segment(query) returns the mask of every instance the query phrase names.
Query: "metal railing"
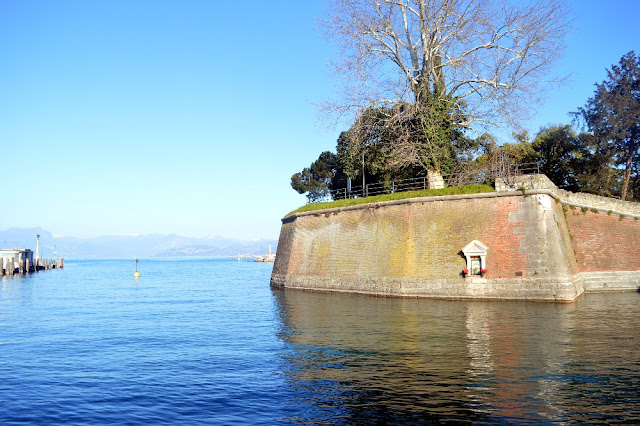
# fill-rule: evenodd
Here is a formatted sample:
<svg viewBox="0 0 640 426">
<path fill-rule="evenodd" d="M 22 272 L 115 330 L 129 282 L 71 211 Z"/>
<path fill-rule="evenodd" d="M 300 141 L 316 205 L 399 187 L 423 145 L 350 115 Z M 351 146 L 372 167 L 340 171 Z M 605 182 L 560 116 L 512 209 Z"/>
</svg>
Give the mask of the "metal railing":
<svg viewBox="0 0 640 426">
<path fill-rule="evenodd" d="M 492 183 L 499 178 L 509 185 L 517 176 L 539 174 L 539 165 L 535 163 L 523 163 L 521 164 L 506 164 L 497 166 L 490 169 L 469 170 L 464 172 L 441 175 L 442 182 L 445 187 L 451 187 L 475 184 Z M 430 189 L 429 177 L 422 177 L 367 184 L 358 186 L 351 186 L 350 190 L 346 188 L 334 190 L 329 190 L 324 198 L 315 201 L 325 201 L 366 197 L 378 195 L 426 189 Z M 440 176 L 435 179 L 440 180 Z"/>
</svg>

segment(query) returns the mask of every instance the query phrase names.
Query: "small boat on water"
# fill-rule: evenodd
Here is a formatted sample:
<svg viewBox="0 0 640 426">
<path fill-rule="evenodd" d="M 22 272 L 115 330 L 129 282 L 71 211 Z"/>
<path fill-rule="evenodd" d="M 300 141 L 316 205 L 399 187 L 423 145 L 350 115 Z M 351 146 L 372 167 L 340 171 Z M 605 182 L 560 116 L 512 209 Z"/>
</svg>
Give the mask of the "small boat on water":
<svg viewBox="0 0 640 426">
<path fill-rule="evenodd" d="M 275 253 L 273 253 L 271 248 L 271 244 L 269 244 L 269 251 L 267 255 L 263 255 L 257 256 L 254 260 L 254 262 L 274 262 L 275 260 Z"/>
</svg>

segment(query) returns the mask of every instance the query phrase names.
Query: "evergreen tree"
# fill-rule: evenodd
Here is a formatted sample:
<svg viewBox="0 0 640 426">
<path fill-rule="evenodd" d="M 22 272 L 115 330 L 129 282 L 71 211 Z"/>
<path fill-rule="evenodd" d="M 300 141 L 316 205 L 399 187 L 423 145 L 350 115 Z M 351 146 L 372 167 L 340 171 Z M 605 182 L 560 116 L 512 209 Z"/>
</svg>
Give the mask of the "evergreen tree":
<svg viewBox="0 0 640 426">
<path fill-rule="evenodd" d="M 595 146 L 591 149 L 602 153 L 610 152 L 615 166 L 623 167 L 624 172 L 620 197 L 623 201 L 627 198 L 631 173 L 635 169 L 640 153 L 640 58 L 636 56 L 635 52 L 631 51 L 622 57 L 618 65 L 614 65 L 607 73 L 608 78 L 600 84 L 596 84 L 596 90 L 594 96 L 588 100 L 584 108 L 579 108 L 575 115 L 583 119 L 589 131 L 593 133 Z"/>
<path fill-rule="evenodd" d="M 580 137 L 570 125 L 557 125 L 540 129 L 532 144 L 540 170 L 544 174 L 559 187 L 571 191 L 581 191 L 580 176 L 585 158 L 586 150 L 584 139 Z"/>
<path fill-rule="evenodd" d="M 346 177 L 336 155 L 329 151 L 324 151 L 308 168 L 304 168 L 301 172 L 294 174 L 291 178 L 291 185 L 294 190 L 301 194 L 306 193 L 309 202 L 313 202 L 321 200 L 330 196 L 332 191 L 337 189 L 346 187 Z"/>
</svg>

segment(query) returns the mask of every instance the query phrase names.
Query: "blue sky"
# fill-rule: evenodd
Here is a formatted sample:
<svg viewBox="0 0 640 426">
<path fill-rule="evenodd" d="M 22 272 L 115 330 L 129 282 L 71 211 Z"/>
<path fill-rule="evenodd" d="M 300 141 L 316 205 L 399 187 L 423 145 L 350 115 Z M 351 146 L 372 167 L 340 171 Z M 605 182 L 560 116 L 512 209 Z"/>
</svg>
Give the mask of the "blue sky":
<svg viewBox="0 0 640 426">
<path fill-rule="evenodd" d="M 241 3 L 187 0 L 67 1 L 0 0 L 0 153 L 3 187 L 0 198 L 0 228 L 41 226 L 55 234 L 80 237 L 115 234 L 174 233 L 187 236 L 221 236 L 246 239 L 278 237 L 281 216 L 305 203 L 306 199 L 290 188 L 290 176 L 315 160 L 321 151 L 333 149 L 341 128 L 329 129 L 319 120 L 315 104 L 331 96 L 334 84 L 326 66 L 336 50 L 323 39 L 316 22 L 327 9 L 327 1 L 246 1 Z M 631 50 L 640 51 L 640 30 L 636 25 L 640 10 L 639 0 L 571 1 L 574 23 L 565 58 L 557 65 L 559 74 L 573 73 L 571 85 L 552 92 L 527 127 L 534 134 L 542 125 L 569 122 L 567 113 L 583 105 L 606 75 L 605 70 Z"/>
</svg>

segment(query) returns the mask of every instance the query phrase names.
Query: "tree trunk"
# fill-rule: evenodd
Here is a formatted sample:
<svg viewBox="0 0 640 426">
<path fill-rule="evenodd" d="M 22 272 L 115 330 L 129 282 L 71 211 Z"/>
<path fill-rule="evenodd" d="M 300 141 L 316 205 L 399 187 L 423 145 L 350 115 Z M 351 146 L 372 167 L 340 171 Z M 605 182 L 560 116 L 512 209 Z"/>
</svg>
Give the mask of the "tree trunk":
<svg viewBox="0 0 640 426">
<path fill-rule="evenodd" d="M 633 155 L 634 150 L 631 150 L 631 151 L 627 159 L 626 164 L 624 176 L 622 192 L 621 196 L 621 200 L 625 202 L 627 196 L 628 186 L 630 178 Z"/>
<path fill-rule="evenodd" d="M 436 168 L 432 170 L 428 170 L 427 173 L 428 185 L 429 189 L 441 189 L 445 187 L 445 183 L 441 173 Z"/>
</svg>

